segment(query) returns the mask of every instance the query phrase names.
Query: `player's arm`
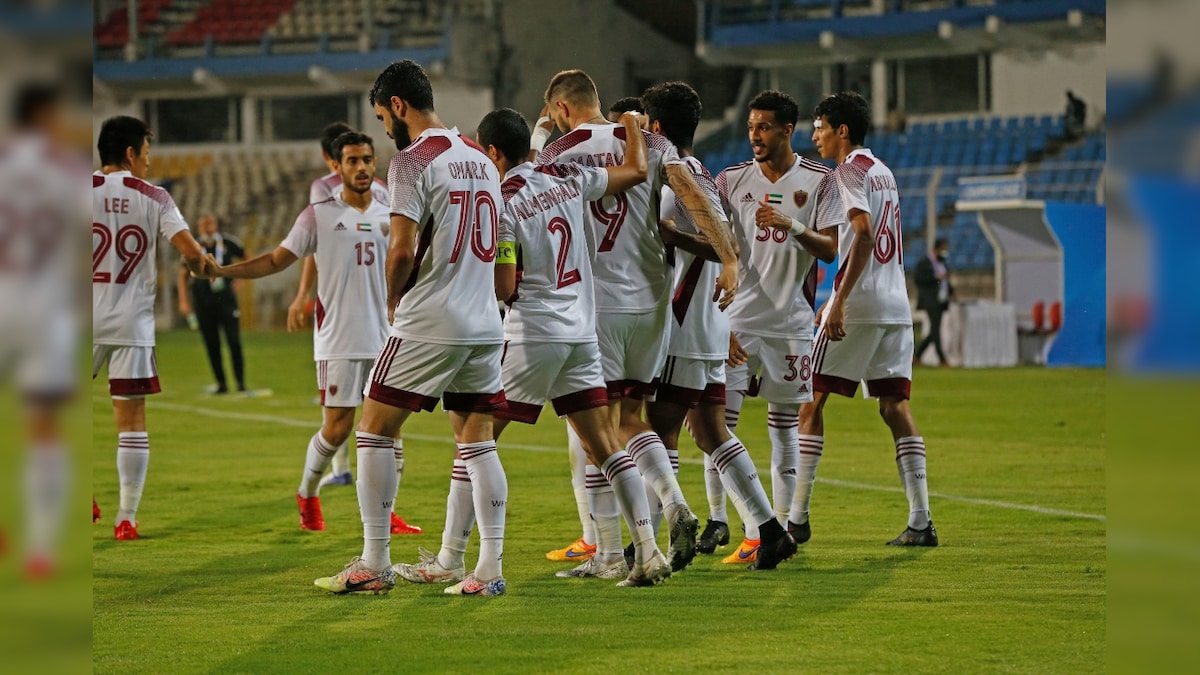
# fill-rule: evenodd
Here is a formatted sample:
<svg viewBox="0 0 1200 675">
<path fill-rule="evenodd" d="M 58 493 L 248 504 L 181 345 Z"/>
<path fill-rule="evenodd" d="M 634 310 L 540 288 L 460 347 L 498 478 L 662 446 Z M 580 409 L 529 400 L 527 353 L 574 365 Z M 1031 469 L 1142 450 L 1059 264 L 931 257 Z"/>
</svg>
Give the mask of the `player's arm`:
<svg viewBox="0 0 1200 675">
<path fill-rule="evenodd" d="M 641 116 L 633 112 L 622 113 L 620 120 L 626 132 L 625 156 L 621 165 L 606 168 L 608 175 L 608 185 L 604 195 L 621 193 L 645 181 L 648 176 L 648 149 L 641 128 Z"/>
<path fill-rule="evenodd" d="M 389 245 L 386 260 L 386 273 L 388 312 L 389 324 L 393 319 L 395 310 L 407 288 L 415 263 L 417 222 L 406 216 L 393 213 L 390 217 Z"/>
<path fill-rule="evenodd" d="M 295 253 L 280 245 L 270 252 L 236 264 L 219 268 L 217 275 L 223 277 L 237 279 L 256 279 L 282 271 L 291 265 L 298 259 Z"/>
<path fill-rule="evenodd" d="M 314 256 L 304 257 L 296 296 L 288 308 L 287 319 L 287 329 L 290 333 L 304 328 L 305 311 L 311 290 L 317 279 L 317 269 Z"/>
<path fill-rule="evenodd" d="M 755 216 L 757 225 L 761 227 L 769 227 L 789 232 L 792 239 L 813 255 L 822 261 L 828 263 L 832 262 L 837 256 L 837 243 L 835 238 L 812 229 L 808 225 L 786 215 L 772 205 L 760 200 Z"/>
<path fill-rule="evenodd" d="M 549 116 L 549 105 L 544 105 L 537 121 L 531 134 L 530 149 L 527 157 L 527 161 L 534 162 L 548 140 L 552 133 L 554 125 L 553 121 Z"/>
<path fill-rule="evenodd" d="M 840 340 L 845 336 L 844 307 L 847 297 L 851 294 L 867 264 L 875 245 L 875 235 L 868 212 L 857 208 L 851 208 L 848 214 L 854 237 L 846 263 L 839 291 L 828 304 L 827 316 L 824 322 L 826 333 L 831 340 Z"/>
<path fill-rule="evenodd" d="M 188 230 L 184 229 L 171 237 L 170 242 L 182 256 L 187 270 L 196 276 L 211 277 L 215 269 L 220 267 L 211 256 L 206 256 L 205 251 Z"/>
<path fill-rule="evenodd" d="M 682 164 L 671 164 L 666 167 L 668 182 L 680 202 L 689 213 L 700 232 L 712 245 L 722 265 L 722 270 L 717 280 L 717 287 L 713 298 L 723 310 L 731 304 L 739 286 L 739 280 L 736 250 L 733 245 L 728 225 L 701 190 L 689 170 Z"/>
<path fill-rule="evenodd" d="M 510 302 L 516 290 L 517 283 L 516 274 L 516 242 L 500 241 L 498 245 L 497 257 L 494 268 L 495 292 L 497 300 L 504 302 Z"/>
<path fill-rule="evenodd" d="M 683 232 L 678 229 L 672 220 L 659 220 L 659 232 L 664 244 L 680 249 L 709 261 L 719 262 L 720 259 L 711 243 L 701 235 Z"/>
<path fill-rule="evenodd" d="M 187 267 L 181 267 L 177 279 L 177 289 L 179 301 L 178 304 L 180 314 L 186 316 L 192 312 L 189 289 L 189 279 L 190 275 Z"/>
</svg>

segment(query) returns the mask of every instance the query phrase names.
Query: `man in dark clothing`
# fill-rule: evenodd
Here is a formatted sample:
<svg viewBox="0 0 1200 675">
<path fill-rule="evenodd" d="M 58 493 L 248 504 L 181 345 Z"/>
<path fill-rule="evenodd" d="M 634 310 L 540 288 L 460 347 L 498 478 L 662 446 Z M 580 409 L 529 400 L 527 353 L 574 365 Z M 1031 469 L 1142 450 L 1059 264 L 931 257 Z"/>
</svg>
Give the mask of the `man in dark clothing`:
<svg viewBox="0 0 1200 675">
<path fill-rule="evenodd" d="M 1066 95 L 1068 100 L 1064 117 L 1064 128 L 1066 140 L 1078 139 L 1084 135 L 1087 112 L 1087 105 L 1083 100 L 1075 96 L 1071 90 L 1067 90 Z"/>
<path fill-rule="evenodd" d="M 914 361 L 918 362 L 930 344 L 934 346 L 941 366 L 947 365 L 941 342 L 941 322 L 944 311 L 949 307 L 949 301 L 954 296 L 946 264 L 948 241 L 940 238 L 935 241 L 933 249 L 917 263 L 915 278 L 918 294 L 917 308 L 926 312 L 929 318 L 929 331 L 915 351 Z"/>
<path fill-rule="evenodd" d="M 219 331 L 223 330 L 228 344 L 238 391 L 245 392 L 244 362 L 240 340 L 240 316 L 235 291 L 228 280 L 191 278 L 186 269 L 181 269 L 178 284 L 180 311 L 194 328 L 198 324 L 216 382 L 215 394 L 224 394 L 229 392 L 222 361 Z M 214 215 L 204 214 L 197 222 L 200 242 L 207 254 L 212 254 L 220 265 L 224 266 L 245 258 L 245 252 L 239 239 L 218 232 L 218 220 Z"/>
</svg>

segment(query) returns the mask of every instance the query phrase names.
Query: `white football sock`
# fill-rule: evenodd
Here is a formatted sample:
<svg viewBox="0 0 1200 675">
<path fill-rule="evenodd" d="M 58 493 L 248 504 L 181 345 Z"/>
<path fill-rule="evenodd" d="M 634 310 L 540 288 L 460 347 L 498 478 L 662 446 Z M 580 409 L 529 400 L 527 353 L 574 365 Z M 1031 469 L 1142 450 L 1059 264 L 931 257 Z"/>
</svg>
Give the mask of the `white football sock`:
<svg viewBox="0 0 1200 675">
<path fill-rule="evenodd" d="M 117 466 L 120 484 L 119 507 L 114 525 L 126 520 L 137 526 L 136 514 L 143 492 L 147 473 L 150 450 L 147 432 L 119 432 L 118 437 Z"/>
<path fill-rule="evenodd" d="M 732 435 L 734 433 L 738 425 L 741 410 L 745 397 L 742 392 L 726 390 L 726 411 L 725 413 L 726 425 Z"/>
<path fill-rule="evenodd" d="M 486 581 L 502 576 L 502 562 L 508 487 L 505 473 L 497 453 L 495 440 L 458 445 L 459 454 L 463 459 L 471 479 L 475 512 L 479 527 L 480 551 L 475 571 L 476 577 L 481 581 Z"/>
<path fill-rule="evenodd" d="M 641 563 L 650 557 L 655 549 L 655 535 L 651 526 L 648 506 L 645 502 L 643 480 L 632 460 L 625 451 L 619 451 L 611 456 L 603 463 L 601 470 L 614 491 L 624 517 L 631 530 L 630 534 L 635 546 L 635 554 L 636 562 Z"/>
<path fill-rule="evenodd" d="M 466 465 L 462 459 L 454 460 L 447 502 L 446 518 L 442 536 L 442 545 L 438 556 L 439 562 L 445 569 L 454 569 L 464 564 L 465 556 L 475 518 L 472 484 Z"/>
<path fill-rule="evenodd" d="M 720 474 L 712 460 L 710 455 L 704 454 L 704 466 L 705 472 L 704 477 L 709 509 L 709 518 L 714 521 L 728 523 L 728 517 L 726 509 L 726 497 Z"/>
<path fill-rule="evenodd" d="M 348 450 L 348 439 L 339 446 L 338 446 L 332 458 L 331 467 L 331 472 L 335 475 L 340 475 L 351 472 L 351 468 Z"/>
<path fill-rule="evenodd" d="M 910 504 L 909 527 L 920 530 L 928 527 L 931 518 L 929 504 L 926 470 L 926 450 L 922 436 L 900 438 L 896 442 L 896 463 Z"/>
<path fill-rule="evenodd" d="M 356 488 L 363 528 L 364 544 L 362 557 L 368 567 L 378 570 L 390 565 L 390 515 L 396 492 L 393 446 L 394 438 L 357 431 L 356 436 L 358 474 Z"/>
<path fill-rule="evenodd" d="M 401 438 L 395 438 L 393 441 L 393 455 L 396 477 L 396 498 L 398 498 L 398 491 L 403 475 L 405 465 L 405 461 L 403 447 L 403 442 Z M 396 503 L 394 498 L 392 511 L 395 512 Z"/>
<path fill-rule="evenodd" d="M 572 426 L 568 425 L 568 452 L 570 465 L 572 473 L 572 485 L 579 518 L 582 530 L 582 538 L 587 546 L 595 546 L 597 541 L 596 527 L 589 512 L 585 478 L 588 460 L 580 439 Z"/>
<path fill-rule="evenodd" d="M 25 475 L 25 499 L 27 530 L 27 555 L 45 558 L 53 556 L 63 525 L 67 502 L 70 479 L 68 459 L 64 448 L 57 442 L 36 444 L 28 453 Z"/>
<path fill-rule="evenodd" d="M 620 511 L 614 490 L 599 467 L 588 464 L 586 468 L 586 489 L 591 517 L 594 521 L 597 534 L 597 550 L 596 555 L 598 562 L 609 565 L 624 555 L 621 543 Z"/>
<path fill-rule="evenodd" d="M 735 437 L 719 446 L 712 454 L 713 462 L 727 481 L 736 503 L 741 503 L 744 507 L 744 522 L 747 527 L 747 538 L 758 539 L 758 525 L 773 517 L 771 507 L 760 481 L 752 459 L 740 441 Z M 754 531 L 751 537 L 751 523 Z"/>
<path fill-rule="evenodd" d="M 662 503 L 662 507 L 667 518 L 673 518 L 679 508 L 687 507 L 686 501 L 671 468 L 670 460 L 665 447 L 658 435 L 653 432 L 644 432 L 631 438 L 625 448 L 634 461 L 646 482 L 653 486 L 654 491 Z"/>
<path fill-rule="evenodd" d="M 785 526 L 796 489 L 798 456 L 799 447 L 798 440 L 799 416 L 794 406 L 768 403 L 768 432 L 772 447 L 771 463 L 772 497 L 775 517 Z"/>
<path fill-rule="evenodd" d="M 798 441 L 800 445 L 797 483 L 797 487 L 788 520 L 797 524 L 803 524 L 808 522 L 810 505 L 818 467 L 823 451 L 823 436 L 807 435 L 798 435 Z"/>
<path fill-rule="evenodd" d="M 320 481 L 338 448 L 329 443 L 318 430 L 310 439 L 307 448 L 305 466 L 298 492 L 299 496 L 306 498 L 318 495 Z M 340 447 L 344 448 L 345 444 Z"/>
</svg>

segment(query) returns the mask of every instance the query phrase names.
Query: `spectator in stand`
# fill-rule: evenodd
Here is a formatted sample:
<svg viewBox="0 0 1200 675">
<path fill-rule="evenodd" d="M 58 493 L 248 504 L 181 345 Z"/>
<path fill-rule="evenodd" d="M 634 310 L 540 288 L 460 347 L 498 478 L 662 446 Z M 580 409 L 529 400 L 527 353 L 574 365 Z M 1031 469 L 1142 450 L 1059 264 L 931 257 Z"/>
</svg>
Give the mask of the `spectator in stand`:
<svg viewBox="0 0 1200 675">
<path fill-rule="evenodd" d="M 1081 99 L 1075 96 L 1071 90 L 1066 90 L 1066 96 L 1068 100 L 1065 113 L 1065 136 L 1067 140 L 1074 140 L 1082 137 L 1085 132 L 1085 126 L 1087 111 L 1087 104 Z"/>
</svg>

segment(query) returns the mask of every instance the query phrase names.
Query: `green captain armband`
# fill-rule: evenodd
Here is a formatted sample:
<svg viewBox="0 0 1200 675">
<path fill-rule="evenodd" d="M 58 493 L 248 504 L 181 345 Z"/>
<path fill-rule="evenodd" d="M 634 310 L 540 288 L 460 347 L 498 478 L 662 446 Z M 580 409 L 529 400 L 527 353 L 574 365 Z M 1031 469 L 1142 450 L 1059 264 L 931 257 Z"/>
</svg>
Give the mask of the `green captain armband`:
<svg viewBox="0 0 1200 675">
<path fill-rule="evenodd" d="M 498 242 L 497 247 L 497 253 L 496 264 L 516 264 L 517 260 L 516 251 L 516 242 Z"/>
</svg>

